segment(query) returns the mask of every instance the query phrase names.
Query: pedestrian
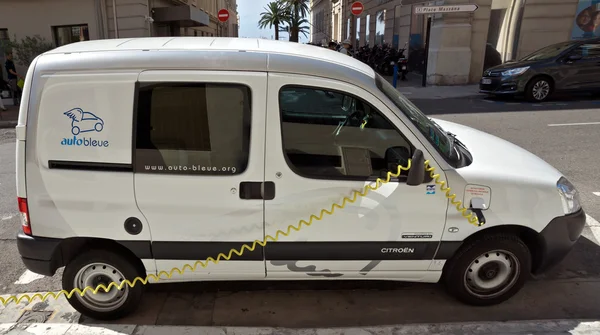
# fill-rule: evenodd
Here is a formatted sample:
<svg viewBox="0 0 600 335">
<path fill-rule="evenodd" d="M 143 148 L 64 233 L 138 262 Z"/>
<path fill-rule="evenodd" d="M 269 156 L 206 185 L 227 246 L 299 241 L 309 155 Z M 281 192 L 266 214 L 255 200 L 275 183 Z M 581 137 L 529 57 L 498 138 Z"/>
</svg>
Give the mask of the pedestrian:
<svg viewBox="0 0 600 335">
<path fill-rule="evenodd" d="M 6 111 L 7 110 L 4 104 L 3 103 L 3 98 L 2 94 L 6 88 L 9 88 L 6 81 L 4 80 L 3 71 L 1 67 L 0 68 L 0 108 L 2 111 Z"/>
<path fill-rule="evenodd" d="M 12 53 L 7 53 L 6 56 L 5 68 L 7 72 L 7 76 L 10 88 L 12 92 L 13 99 L 14 105 L 18 107 L 20 103 L 21 95 L 21 90 L 18 84 L 18 80 L 23 78 L 17 72 L 14 64 L 13 59 Z"/>
<path fill-rule="evenodd" d="M 342 42 L 342 48 L 340 48 L 339 52 L 340 52 L 347 55 L 352 56 L 350 49 L 351 43 L 349 39 L 347 39 Z"/>
<path fill-rule="evenodd" d="M 328 45 L 328 48 L 331 50 L 338 51 L 336 50 L 337 46 L 337 43 L 333 41 L 330 41 Z"/>
<path fill-rule="evenodd" d="M 3 103 L 3 98 L 0 92 L 0 109 L 3 111 L 7 111 L 7 110 L 4 104 Z M 3 79 L 2 81 L 4 81 Z"/>
</svg>

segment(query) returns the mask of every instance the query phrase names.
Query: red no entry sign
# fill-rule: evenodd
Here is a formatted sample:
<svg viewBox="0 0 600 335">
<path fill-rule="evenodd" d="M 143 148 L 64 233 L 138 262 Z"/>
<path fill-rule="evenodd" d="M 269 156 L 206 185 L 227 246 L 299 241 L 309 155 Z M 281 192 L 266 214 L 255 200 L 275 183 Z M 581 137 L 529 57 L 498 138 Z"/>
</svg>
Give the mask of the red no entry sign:
<svg viewBox="0 0 600 335">
<path fill-rule="evenodd" d="M 364 8 L 363 4 L 360 1 L 356 1 L 352 3 L 351 7 L 351 11 L 355 16 L 359 16 L 363 12 Z"/>
<path fill-rule="evenodd" d="M 224 22 L 226 22 L 229 18 L 229 13 L 227 9 L 220 9 L 218 12 L 218 17 L 219 21 Z"/>
</svg>

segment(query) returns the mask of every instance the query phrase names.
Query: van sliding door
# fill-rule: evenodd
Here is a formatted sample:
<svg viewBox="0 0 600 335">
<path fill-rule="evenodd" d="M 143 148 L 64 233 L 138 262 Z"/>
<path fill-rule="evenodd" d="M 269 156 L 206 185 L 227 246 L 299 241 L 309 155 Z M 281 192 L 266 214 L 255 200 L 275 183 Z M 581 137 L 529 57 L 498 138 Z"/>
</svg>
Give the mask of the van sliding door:
<svg viewBox="0 0 600 335">
<path fill-rule="evenodd" d="M 187 264 L 193 265 L 198 260 L 205 261 L 210 257 L 216 259 L 220 253 L 229 256 L 231 248 L 240 251 L 245 243 L 250 247 L 255 240 L 262 240 L 264 228 L 264 199 L 269 195 L 263 190 L 264 174 L 265 121 L 267 77 L 265 73 L 200 71 L 149 71 L 141 73 L 138 80 L 135 146 L 135 188 L 137 204 L 149 223 L 152 236 L 152 251 L 159 271 L 170 271 L 175 267 L 182 269 Z M 175 273 L 170 281 L 198 280 L 204 278 L 227 278 L 257 279 L 266 277 L 263 249 L 259 245 L 252 251 L 245 249 L 241 257 L 232 252 L 231 262 L 221 257 L 218 265 L 208 261 L 208 267 L 197 266 L 194 272 L 187 269 L 183 276 Z"/>
</svg>

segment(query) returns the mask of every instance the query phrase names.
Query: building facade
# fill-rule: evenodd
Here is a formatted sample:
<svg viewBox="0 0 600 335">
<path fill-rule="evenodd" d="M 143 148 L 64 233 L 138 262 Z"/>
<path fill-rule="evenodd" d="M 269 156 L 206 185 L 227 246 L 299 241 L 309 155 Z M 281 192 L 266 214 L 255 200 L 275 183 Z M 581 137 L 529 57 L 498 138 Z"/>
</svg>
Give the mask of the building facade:
<svg viewBox="0 0 600 335">
<path fill-rule="evenodd" d="M 324 43 L 325 45 L 333 38 L 331 28 L 334 26 L 331 24 L 332 10 L 332 4 L 331 0 L 311 0 L 311 37 L 310 39 L 312 43 Z"/>
<path fill-rule="evenodd" d="M 238 36 L 239 19 L 236 0 L 26 0 L 1 0 L 0 5 L 0 39 L 19 39 L 29 36 L 39 35 L 52 43 L 55 47 L 79 41 L 101 39 L 160 36 Z M 228 9 L 230 16 L 227 22 L 221 23 L 217 18 L 217 12 L 223 8 Z M 1 51 L 0 60 L 4 65 L 4 50 Z M 5 70 L 2 75 L 6 78 Z"/>
<path fill-rule="evenodd" d="M 425 72 L 422 65 L 426 51 L 428 56 L 427 79 L 428 84 L 447 85 L 477 83 L 484 69 L 496 63 L 500 59 L 504 61 L 520 58 L 547 45 L 576 38 L 600 36 L 600 0 L 437 0 L 433 1 L 415 0 L 362 0 L 364 11 L 359 17 L 352 14 L 350 8 L 354 0 L 330 0 L 332 4 L 332 39 L 339 42 L 347 38 L 353 41 L 355 47 L 366 45 L 388 44 L 396 48 L 406 48 L 409 61 L 416 72 Z M 477 4 L 478 9 L 472 13 L 415 14 L 415 7 L 457 4 Z M 428 17 L 432 18 L 429 48 L 425 44 Z M 594 25 L 594 17 L 598 22 Z"/>
</svg>

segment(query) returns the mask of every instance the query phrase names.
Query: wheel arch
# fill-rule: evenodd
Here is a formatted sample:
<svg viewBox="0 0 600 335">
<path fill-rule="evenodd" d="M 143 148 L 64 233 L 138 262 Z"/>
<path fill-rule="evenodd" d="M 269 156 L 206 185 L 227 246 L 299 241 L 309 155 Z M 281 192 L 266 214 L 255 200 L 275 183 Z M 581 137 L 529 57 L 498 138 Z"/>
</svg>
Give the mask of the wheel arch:
<svg viewBox="0 0 600 335">
<path fill-rule="evenodd" d="M 527 82 L 525 86 L 527 90 L 533 82 L 535 80 L 541 78 L 547 78 L 550 85 L 550 93 L 548 94 L 552 94 L 555 91 L 556 87 L 556 80 L 550 75 L 546 73 L 538 73 L 531 77 Z"/>
<path fill-rule="evenodd" d="M 108 239 L 84 237 L 71 237 L 63 240 L 54 250 L 51 260 L 53 273 L 59 268 L 65 266 L 84 250 L 99 249 L 113 251 L 126 258 L 133 264 L 142 275 L 146 275 L 146 269 L 142 261 L 131 249 L 116 241 Z"/>
<path fill-rule="evenodd" d="M 544 247 L 544 243 L 539 233 L 532 229 L 532 228 L 520 225 L 499 225 L 480 230 L 464 239 L 459 247 L 450 259 L 454 258 L 458 252 L 463 246 L 468 244 L 472 241 L 478 239 L 482 236 L 487 235 L 506 234 L 515 236 L 521 239 L 525 244 L 529 250 L 531 255 L 531 272 L 535 273 L 541 264 L 542 262 L 542 255 Z"/>
</svg>

